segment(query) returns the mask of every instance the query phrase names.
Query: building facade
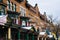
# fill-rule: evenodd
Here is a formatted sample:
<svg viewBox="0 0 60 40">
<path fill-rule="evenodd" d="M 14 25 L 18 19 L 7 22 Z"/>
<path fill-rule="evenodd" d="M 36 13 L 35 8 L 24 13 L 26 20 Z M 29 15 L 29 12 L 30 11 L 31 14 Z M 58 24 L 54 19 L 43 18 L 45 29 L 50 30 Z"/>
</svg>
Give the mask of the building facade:
<svg viewBox="0 0 60 40">
<path fill-rule="evenodd" d="M 47 37 L 47 34 L 49 34 L 49 31 L 47 31 L 49 27 L 48 24 L 47 19 L 45 11 L 43 16 L 39 11 L 38 5 L 36 3 L 34 7 L 33 6 L 29 4 L 27 0 L 0 0 L 0 39 L 3 40 L 40 40 L 40 37 L 45 37 L 43 38 Z M 41 34 L 42 31 L 43 34 Z M 45 32 L 45 36 L 44 34 Z M 47 32 L 47 33 L 46 34 L 46 32 Z M 44 36 L 41 36 L 42 35 Z M 46 40 L 47 40 L 47 39 L 46 38 Z"/>
<path fill-rule="evenodd" d="M 40 23 L 40 19 L 38 6 L 36 3 L 35 7 L 34 7 L 29 4 L 27 0 L 0 0 L 0 39 L 3 40 L 38 40 L 39 29 Z"/>
</svg>

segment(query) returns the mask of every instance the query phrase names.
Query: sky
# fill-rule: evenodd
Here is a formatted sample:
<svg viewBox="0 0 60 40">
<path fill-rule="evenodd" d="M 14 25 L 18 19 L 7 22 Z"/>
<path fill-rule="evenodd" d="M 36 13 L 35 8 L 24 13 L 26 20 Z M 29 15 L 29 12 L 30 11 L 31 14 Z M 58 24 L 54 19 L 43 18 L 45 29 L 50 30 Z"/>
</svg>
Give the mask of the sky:
<svg viewBox="0 0 60 40">
<path fill-rule="evenodd" d="M 45 11 L 47 15 L 47 16 L 52 15 L 54 19 L 55 18 L 58 20 L 60 20 L 60 0 L 28 0 L 28 4 L 29 3 L 33 6 L 35 6 L 36 2 L 38 5 L 39 11 L 40 11 L 42 15 Z"/>
</svg>

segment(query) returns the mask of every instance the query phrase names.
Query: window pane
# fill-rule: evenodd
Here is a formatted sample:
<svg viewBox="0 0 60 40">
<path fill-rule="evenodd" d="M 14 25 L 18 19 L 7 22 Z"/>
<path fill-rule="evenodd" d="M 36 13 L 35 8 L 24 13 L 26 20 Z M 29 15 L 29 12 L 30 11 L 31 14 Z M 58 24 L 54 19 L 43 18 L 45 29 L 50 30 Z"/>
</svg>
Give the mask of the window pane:
<svg viewBox="0 0 60 40">
<path fill-rule="evenodd" d="M 12 11 L 13 9 L 13 2 L 12 4 Z"/>
<path fill-rule="evenodd" d="M 10 1 L 10 9 L 12 12 L 12 3 Z"/>
<path fill-rule="evenodd" d="M 18 19 L 16 19 L 16 24 L 18 24 Z"/>
<path fill-rule="evenodd" d="M 5 8 L 6 7 L 2 6 L 2 11 L 5 16 Z"/>
<path fill-rule="evenodd" d="M 15 5 L 15 12 L 16 10 L 16 3 Z"/>
<path fill-rule="evenodd" d="M 1 15 L 4 15 L 4 11 L 5 10 L 1 9 Z"/>
<path fill-rule="evenodd" d="M 1 14 L 1 9 L 0 11 L 0 16 Z"/>
<path fill-rule="evenodd" d="M 22 16 L 25 16 L 25 9 L 21 7 L 20 8 L 20 12 Z"/>
<path fill-rule="evenodd" d="M 3 6 L 1 6 L 0 11 L 0 15 L 5 15 L 5 7 Z"/>
<path fill-rule="evenodd" d="M 3 0 L 0 0 L 1 3 Z"/>
<path fill-rule="evenodd" d="M 10 1 L 8 0 L 7 3 L 7 9 L 10 9 Z"/>
<path fill-rule="evenodd" d="M 22 21 L 22 26 L 26 26 L 26 25 L 25 21 Z"/>
<path fill-rule="evenodd" d="M 13 4 L 13 11 L 16 11 L 16 4 Z"/>
</svg>

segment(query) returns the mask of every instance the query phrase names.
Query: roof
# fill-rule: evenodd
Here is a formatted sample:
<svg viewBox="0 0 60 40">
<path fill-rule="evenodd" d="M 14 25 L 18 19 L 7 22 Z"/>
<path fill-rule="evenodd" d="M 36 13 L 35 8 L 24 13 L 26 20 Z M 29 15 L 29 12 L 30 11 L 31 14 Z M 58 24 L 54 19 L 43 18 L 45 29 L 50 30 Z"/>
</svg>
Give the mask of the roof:
<svg viewBox="0 0 60 40">
<path fill-rule="evenodd" d="M 43 20 L 45 20 L 45 16 L 41 14 L 40 13 L 40 18 Z"/>
<path fill-rule="evenodd" d="M 27 2 L 29 1 L 26 1 L 26 5 L 28 5 L 28 6 L 34 8 L 32 9 L 36 10 L 35 7 L 34 7 L 30 4 Z"/>
<path fill-rule="evenodd" d="M 26 3 L 26 8 L 30 9 L 29 10 L 34 12 L 35 14 L 36 12 L 36 8 L 37 4 L 33 7 L 32 5 L 28 3 L 28 0 Z"/>
</svg>

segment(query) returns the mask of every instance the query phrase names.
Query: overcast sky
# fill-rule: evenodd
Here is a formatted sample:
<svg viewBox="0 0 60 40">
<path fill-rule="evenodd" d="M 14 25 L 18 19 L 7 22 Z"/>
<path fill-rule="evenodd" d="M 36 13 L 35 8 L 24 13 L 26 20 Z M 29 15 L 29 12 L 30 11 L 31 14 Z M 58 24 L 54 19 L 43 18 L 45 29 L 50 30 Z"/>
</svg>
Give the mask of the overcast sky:
<svg viewBox="0 0 60 40">
<path fill-rule="evenodd" d="M 36 2 L 38 5 L 39 9 L 42 14 L 45 12 L 43 11 L 45 11 L 47 15 L 53 15 L 54 19 L 55 18 L 59 17 L 57 18 L 60 19 L 60 0 L 28 0 L 29 3 L 33 6 L 35 6 Z"/>
</svg>

